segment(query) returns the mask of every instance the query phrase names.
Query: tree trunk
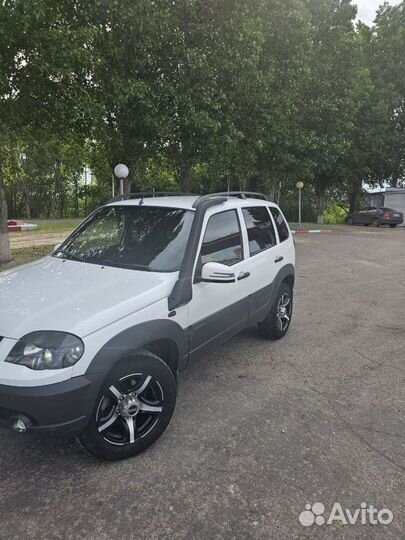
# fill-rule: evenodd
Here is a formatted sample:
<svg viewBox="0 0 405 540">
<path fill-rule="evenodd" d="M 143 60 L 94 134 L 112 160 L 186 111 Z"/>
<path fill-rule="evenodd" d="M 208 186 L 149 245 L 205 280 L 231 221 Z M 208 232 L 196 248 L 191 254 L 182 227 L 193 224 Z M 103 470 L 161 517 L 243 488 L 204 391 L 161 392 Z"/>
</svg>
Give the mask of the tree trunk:
<svg viewBox="0 0 405 540">
<path fill-rule="evenodd" d="M 326 191 L 327 190 L 323 189 L 317 192 L 318 201 L 317 210 L 317 223 L 319 224 L 323 224 L 324 222 L 324 215 L 326 199 Z"/>
<path fill-rule="evenodd" d="M 79 216 L 79 196 L 78 183 L 78 179 L 77 175 L 75 175 L 74 184 L 74 197 L 75 197 L 74 201 L 75 217 L 78 218 Z"/>
<path fill-rule="evenodd" d="M 30 202 L 27 196 L 26 195 L 24 203 L 25 209 L 25 216 L 27 219 L 31 219 L 31 207 Z"/>
<path fill-rule="evenodd" d="M 356 180 L 349 195 L 350 208 L 349 213 L 356 212 L 359 210 L 360 203 L 362 192 L 362 180 Z"/>
<path fill-rule="evenodd" d="M 6 198 L 5 193 L 4 179 L 3 174 L 2 163 L 0 160 L 0 264 L 8 262 L 11 260 L 11 251 L 8 230 L 8 226 L 7 222 L 8 218 L 8 211 Z"/>
<path fill-rule="evenodd" d="M 124 194 L 130 194 L 132 191 L 132 187 L 134 180 L 132 169 L 132 166 L 129 170 L 129 174 L 127 178 L 125 180 L 124 178 L 123 187 Z"/>
<path fill-rule="evenodd" d="M 192 170 L 191 166 L 187 163 L 181 167 L 179 177 L 180 191 L 186 193 L 190 193 L 191 191 L 192 175 Z"/>
<path fill-rule="evenodd" d="M 54 179 L 54 184 L 53 195 L 51 203 L 51 213 L 53 218 L 57 218 L 58 204 L 58 196 L 60 193 L 60 183 L 61 167 L 61 163 L 58 159 L 55 164 Z"/>
</svg>

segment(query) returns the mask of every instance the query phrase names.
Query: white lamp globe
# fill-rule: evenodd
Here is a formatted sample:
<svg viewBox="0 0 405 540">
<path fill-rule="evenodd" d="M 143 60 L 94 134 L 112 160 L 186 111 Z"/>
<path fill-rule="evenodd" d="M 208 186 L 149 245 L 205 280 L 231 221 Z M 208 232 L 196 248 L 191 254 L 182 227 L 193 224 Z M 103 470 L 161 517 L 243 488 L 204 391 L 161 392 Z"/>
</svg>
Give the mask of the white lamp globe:
<svg viewBox="0 0 405 540">
<path fill-rule="evenodd" d="M 129 171 L 128 167 L 124 164 L 119 164 L 115 166 L 114 171 L 115 176 L 120 179 L 124 179 L 128 177 L 129 173 Z"/>
</svg>

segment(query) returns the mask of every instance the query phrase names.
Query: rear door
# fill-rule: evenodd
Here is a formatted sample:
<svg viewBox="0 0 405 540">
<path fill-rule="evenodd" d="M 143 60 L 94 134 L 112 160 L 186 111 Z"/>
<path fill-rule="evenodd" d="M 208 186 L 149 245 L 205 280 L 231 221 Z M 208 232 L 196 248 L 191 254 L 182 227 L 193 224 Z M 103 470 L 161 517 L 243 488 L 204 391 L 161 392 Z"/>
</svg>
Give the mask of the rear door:
<svg viewBox="0 0 405 540">
<path fill-rule="evenodd" d="M 264 318 L 269 309 L 269 301 L 271 296 L 274 279 L 284 260 L 283 249 L 278 242 L 276 230 L 268 207 L 264 205 L 256 206 L 248 206 L 241 208 L 242 219 L 246 228 L 245 232 L 246 236 L 247 251 L 246 256 L 246 268 L 250 275 L 249 284 L 249 324 L 253 324 Z"/>
<path fill-rule="evenodd" d="M 203 230 L 199 253 L 196 263 L 192 299 L 189 304 L 189 326 L 190 360 L 194 359 L 203 352 L 218 345 L 247 326 L 249 306 L 249 283 L 250 277 L 246 271 L 246 263 L 243 246 L 243 238 L 240 217 L 236 209 L 232 209 L 224 211 L 207 213 Z M 208 283 L 200 281 L 201 269 L 206 262 L 217 262 L 227 265 L 236 275 L 235 283 Z"/>
</svg>

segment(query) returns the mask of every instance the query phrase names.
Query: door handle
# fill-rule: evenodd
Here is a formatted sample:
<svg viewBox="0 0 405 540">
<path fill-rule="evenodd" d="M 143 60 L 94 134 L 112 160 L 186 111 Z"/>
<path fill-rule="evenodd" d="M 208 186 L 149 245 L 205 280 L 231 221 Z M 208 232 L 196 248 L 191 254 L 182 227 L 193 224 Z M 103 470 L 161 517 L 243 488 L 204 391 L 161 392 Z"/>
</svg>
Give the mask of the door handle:
<svg viewBox="0 0 405 540">
<path fill-rule="evenodd" d="M 238 277 L 238 281 L 248 278 L 250 276 L 250 272 L 241 272 Z"/>
<path fill-rule="evenodd" d="M 276 258 L 274 262 L 277 263 L 281 262 L 285 259 L 284 258 L 283 256 L 280 256 Z"/>
</svg>

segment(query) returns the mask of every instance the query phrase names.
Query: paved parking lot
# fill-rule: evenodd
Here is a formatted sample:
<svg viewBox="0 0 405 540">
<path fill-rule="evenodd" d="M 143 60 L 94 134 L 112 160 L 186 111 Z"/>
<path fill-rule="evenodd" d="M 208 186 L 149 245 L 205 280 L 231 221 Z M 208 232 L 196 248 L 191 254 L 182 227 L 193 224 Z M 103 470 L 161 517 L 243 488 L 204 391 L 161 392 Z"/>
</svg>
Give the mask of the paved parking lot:
<svg viewBox="0 0 405 540">
<path fill-rule="evenodd" d="M 177 410 L 168 431 L 149 451 L 130 461 L 110 464 L 101 462 L 81 452 L 74 442 L 41 440 L 6 432 L 0 433 L 0 539 L 60 539 L 218 539 L 396 539 L 405 537 L 405 230 L 346 228 L 327 234 L 297 237 L 297 281 L 294 322 L 286 339 L 273 344 L 260 339 L 254 329 L 241 334 L 216 353 L 195 364 L 181 377 Z M 391 525 L 341 524 L 302 526 L 298 518 L 307 503 L 323 502 L 326 518 L 335 502 L 353 511 L 363 503 L 391 510 L 395 516 Z"/>
</svg>

